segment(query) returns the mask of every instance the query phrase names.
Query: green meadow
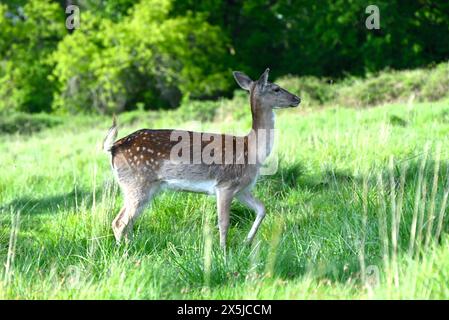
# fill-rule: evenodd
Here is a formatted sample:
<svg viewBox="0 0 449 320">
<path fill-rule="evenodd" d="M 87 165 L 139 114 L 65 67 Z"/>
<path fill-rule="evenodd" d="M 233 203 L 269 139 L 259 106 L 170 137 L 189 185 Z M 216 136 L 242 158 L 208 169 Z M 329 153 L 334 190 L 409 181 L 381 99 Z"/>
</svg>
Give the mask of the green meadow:
<svg viewBox="0 0 449 320">
<path fill-rule="evenodd" d="M 231 225 L 226 254 L 219 248 L 215 198 L 189 193 L 164 192 L 156 198 L 135 225 L 133 243 L 116 246 L 110 224 L 121 207 L 123 199 L 110 169 L 109 156 L 102 151 L 101 145 L 111 121 L 109 116 L 85 115 L 8 114 L 0 119 L 0 299 L 443 299 L 449 296 L 449 247 L 447 206 L 449 165 L 448 161 L 449 100 L 444 97 L 435 101 L 404 94 L 405 99 L 393 100 L 367 107 L 346 106 L 341 95 L 338 104 L 329 99 L 318 106 L 309 104 L 306 98 L 300 108 L 276 111 L 277 141 L 273 160 L 278 165 L 275 174 L 260 177 L 254 192 L 266 205 L 267 215 L 252 246 L 244 246 L 244 240 L 256 215 L 237 202 L 232 204 Z M 141 128 L 177 128 L 240 134 L 250 130 L 250 109 L 245 93 L 239 93 L 232 99 L 223 99 L 216 102 L 187 102 L 175 111 L 133 111 L 118 115 L 119 138 Z"/>
<path fill-rule="evenodd" d="M 154 0 L 2 0 L 0 4 L 0 300 L 62 299 L 449 299 L 449 34 L 449 1 L 378 1 L 372 4 L 355 0 L 240 1 Z M 132 242 L 116 244 L 111 224 L 123 205 L 123 197 L 102 144 L 116 114 L 118 121 L 118 139 L 141 129 L 176 129 L 244 135 L 253 127 L 248 95 L 235 81 L 236 77 L 246 90 L 250 81 L 234 70 L 264 84 L 251 92 L 278 108 L 286 94 L 265 82 L 273 82 L 302 99 L 299 107 L 276 110 L 275 147 L 252 193 L 265 204 L 266 215 L 251 246 L 243 244 L 257 215 L 235 200 L 232 204 L 226 253 L 220 247 L 215 196 L 167 191 L 160 193 L 135 223 Z"/>
</svg>

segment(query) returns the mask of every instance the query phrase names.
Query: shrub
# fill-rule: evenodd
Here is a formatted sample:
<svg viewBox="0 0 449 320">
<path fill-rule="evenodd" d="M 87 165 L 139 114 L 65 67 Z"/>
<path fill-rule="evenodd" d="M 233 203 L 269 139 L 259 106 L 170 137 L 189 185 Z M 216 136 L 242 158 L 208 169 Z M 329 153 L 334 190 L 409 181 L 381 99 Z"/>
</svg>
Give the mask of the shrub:
<svg viewBox="0 0 449 320">
<path fill-rule="evenodd" d="M 437 65 L 437 67 L 429 73 L 425 80 L 423 84 L 420 100 L 427 100 L 434 101 L 442 98 L 443 97 L 449 97 L 449 63 L 444 63 Z"/>
<path fill-rule="evenodd" d="M 415 71 L 401 71 L 403 72 L 391 71 L 384 72 L 374 75 L 370 75 L 364 79 L 353 79 L 343 82 L 337 92 L 336 103 L 343 105 L 361 107 L 397 101 L 405 101 L 418 91 L 422 84 L 423 79 L 421 75 L 423 71 L 417 70 Z"/>
<path fill-rule="evenodd" d="M 352 78 L 341 83 L 337 92 L 336 101 L 339 105 L 360 107 L 376 105 L 395 102 L 405 102 L 412 98 L 418 101 L 435 101 L 449 96 L 449 63 L 443 63 L 434 68 L 399 71 L 386 71 L 375 74 L 368 75 L 365 79 L 356 79 Z"/>
<path fill-rule="evenodd" d="M 335 87 L 332 83 L 330 79 L 313 77 L 314 76 L 298 77 L 293 76 L 289 76 L 283 77 L 276 81 L 280 86 L 290 91 L 291 92 L 299 95 L 306 106 L 321 105 L 330 101 L 331 101 L 335 94 Z"/>
<path fill-rule="evenodd" d="M 0 4 L 0 110 L 17 110 L 26 112 L 49 111 L 51 106 L 53 87 L 48 78 L 51 68 L 48 62 L 49 55 L 55 49 L 58 42 L 66 32 L 64 24 L 64 13 L 57 3 L 46 0 L 30 0 L 15 11 L 13 6 L 9 7 L 5 4 Z"/>
<path fill-rule="evenodd" d="M 212 121 L 214 118 L 220 107 L 221 101 L 192 101 L 185 101 L 181 106 L 175 113 L 180 116 L 182 120 L 187 121 L 191 120 L 200 121 Z"/>
<path fill-rule="evenodd" d="M 177 106 L 182 96 L 196 98 L 209 97 L 228 88 L 229 80 L 225 66 L 221 63 L 215 63 L 215 59 L 224 55 L 226 40 L 221 34 L 219 29 L 208 24 L 200 15 L 188 14 L 184 16 L 170 16 L 171 0 L 152 0 L 139 2 L 129 11 L 129 15 L 117 22 L 104 18 L 100 18 L 89 12 L 83 14 L 83 27 L 63 39 L 53 57 L 53 61 L 56 65 L 52 76 L 58 87 L 53 105 L 55 109 L 66 111 L 90 111 L 105 112 L 120 111 L 134 107 L 138 102 L 153 108 Z"/>
<path fill-rule="evenodd" d="M 299 77 L 289 76 L 280 78 L 277 83 L 288 90 L 292 92 L 300 95 L 305 106 L 317 106 L 325 104 L 334 104 L 352 107 L 362 107 L 397 102 L 406 102 L 411 98 L 421 101 L 433 101 L 449 97 L 449 63 L 442 63 L 432 68 L 400 71 L 388 70 L 373 74 L 369 74 L 363 78 L 351 77 L 338 81 L 331 85 L 330 79 L 311 77 Z"/>
<path fill-rule="evenodd" d="M 47 128 L 50 128 L 60 124 L 63 121 L 54 115 L 44 114 L 12 113 L 9 114 L 4 114 L 0 116 L 0 134 L 12 134 L 16 133 L 23 134 L 29 134 L 37 132 Z"/>
</svg>

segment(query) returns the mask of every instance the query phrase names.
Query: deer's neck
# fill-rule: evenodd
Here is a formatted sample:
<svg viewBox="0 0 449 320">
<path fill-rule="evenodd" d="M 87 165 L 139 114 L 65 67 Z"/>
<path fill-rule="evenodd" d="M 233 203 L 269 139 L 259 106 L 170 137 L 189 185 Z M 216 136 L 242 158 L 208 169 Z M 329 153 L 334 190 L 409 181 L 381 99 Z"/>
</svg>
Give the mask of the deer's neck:
<svg viewBox="0 0 449 320">
<path fill-rule="evenodd" d="M 251 105 L 252 119 L 252 129 L 250 135 L 256 136 L 256 148 L 258 163 L 262 164 L 265 160 L 270 154 L 272 150 L 274 143 L 274 137 L 275 115 L 271 108 L 264 108 L 259 105 L 261 102 L 254 98 L 254 95 L 252 91 L 250 101 Z"/>
</svg>

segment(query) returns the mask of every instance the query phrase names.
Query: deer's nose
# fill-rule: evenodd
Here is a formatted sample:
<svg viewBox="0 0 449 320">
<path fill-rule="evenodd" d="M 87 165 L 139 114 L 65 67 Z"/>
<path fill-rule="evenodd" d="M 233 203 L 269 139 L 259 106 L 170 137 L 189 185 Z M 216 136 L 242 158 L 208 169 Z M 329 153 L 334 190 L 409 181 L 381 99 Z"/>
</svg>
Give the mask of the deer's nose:
<svg viewBox="0 0 449 320">
<path fill-rule="evenodd" d="M 298 105 L 301 101 L 300 97 L 296 96 L 293 96 L 295 97 L 293 98 L 296 105 Z"/>
</svg>

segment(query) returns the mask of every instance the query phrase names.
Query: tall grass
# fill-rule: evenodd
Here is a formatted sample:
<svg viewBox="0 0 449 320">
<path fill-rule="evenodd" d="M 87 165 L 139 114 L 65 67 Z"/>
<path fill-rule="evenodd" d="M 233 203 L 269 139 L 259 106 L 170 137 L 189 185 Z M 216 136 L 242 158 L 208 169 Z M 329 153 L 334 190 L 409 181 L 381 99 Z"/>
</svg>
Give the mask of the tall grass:
<svg viewBox="0 0 449 320">
<path fill-rule="evenodd" d="M 446 281 L 449 268 L 447 200 L 449 194 L 446 132 L 449 128 L 449 123 L 444 116 L 449 111 L 448 102 L 394 105 L 364 110 L 334 108 L 304 115 L 301 111 L 293 110 L 278 114 L 278 151 L 280 161 L 276 175 L 261 177 L 254 192 L 267 207 L 267 215 L 252 246 L 242 245 L 254 219 L 254 213 L 237 203 L 233 203 L 227 255 L 219 248 L 214 199 L 194 194 L 164 193 L 158 196 L 135 226 L 133 243 L 117 247 L 109 225 L 124 201 L 110 172 L 108 158 L 98 150 L 108 124 L 104 118 L 90 119 L 85 127 L 81 119 L 41 131 L 31 136 L 9 135 L 0 144 L 0 254 L 1 266 L 0 298 L 9 299 L 88 298 L 111 299 L 198 298 L 308 299 L 351 298 L 446 298 L 449 291 Z M 121 122 L 120 136 L 144 126 L 148 128 L 147 118 Z M 169 127 L 177 120 L 151 117 L 151 127 Z M 218 129 L 229 132 L 238 125 L 247 126 L 246 118 L 237 123 L 225 123 Z M 218 130 L 215 122 L 204 123 L 204 130 Z M 406 125 L 391 120 L 393 115 L 405 121 Z M 185 122 L 177 127 L 191 125 Z"/>
</svg>

